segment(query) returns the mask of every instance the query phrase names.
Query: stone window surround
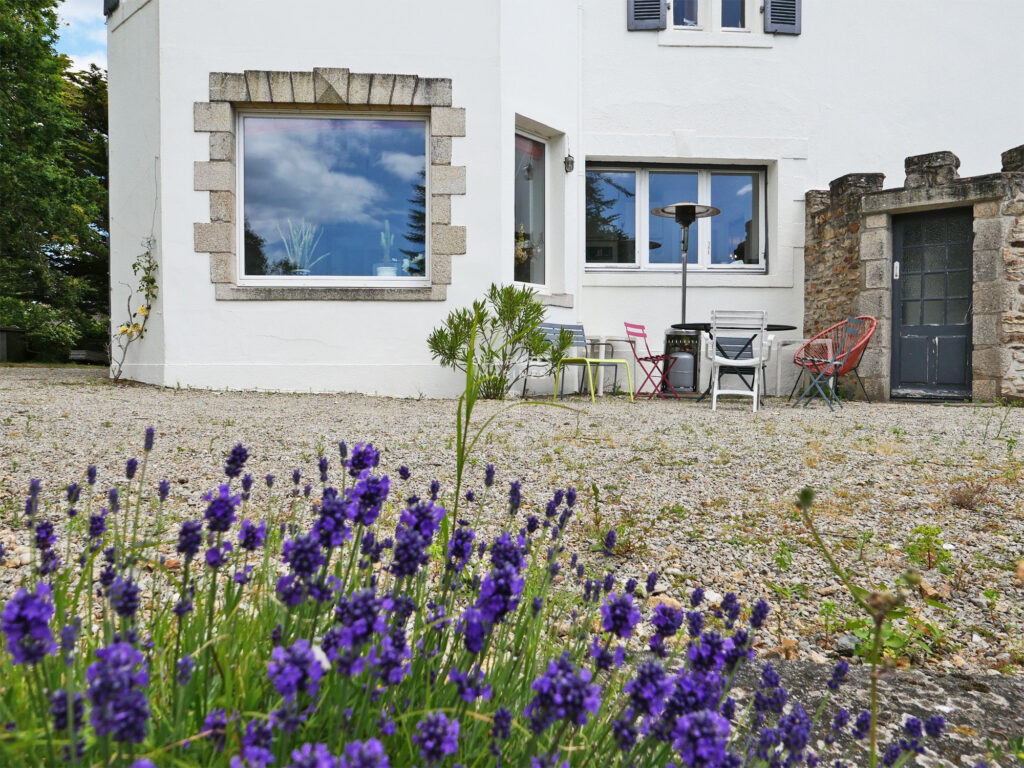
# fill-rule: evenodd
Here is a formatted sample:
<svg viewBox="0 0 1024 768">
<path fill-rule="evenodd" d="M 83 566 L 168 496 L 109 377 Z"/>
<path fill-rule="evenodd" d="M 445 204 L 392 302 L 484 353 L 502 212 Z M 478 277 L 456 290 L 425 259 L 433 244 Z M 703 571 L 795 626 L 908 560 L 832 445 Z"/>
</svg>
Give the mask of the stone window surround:
<svg viewBox="0 0 1024 768">
<path fill-rule="evenodd" d="M 315 68 L 310 72 L 247 70 L 243 73 L 213 72 L 209 79 L 209 101 L 194 103 L 194 132 L 209 134 L 210 160 L 194 163 L 194 190 L 209 192 L 210 221 L 194 223 L 194 252 L 209 254 L 210 276 L 217 300 L 276 300 L 444 301 L 451 281 L 451 257 L 466 253 L 466 227 L 451 225 L 451 196 L 466 194 L 466 168 L 451 165 L 452 139 L 465 136 L 465 109 L 453 107 L 451 79 L 380 73 L 354 73 L 342 68 Z M 304 108 L 342 111 L 352 108 L 387 111 L 420 112 L 428 116 L 430 137 L 429 198 L 430 231 L 429 286 L 344 287 L 334 286 L 244 286 L 237 285 L 235 122 L 235 107 L 276 108 Z"/>
<path fill-rule="evenodd" d="M 861 290 L 855 299 L 855 314 L 876 316 L 879 323 L 875 339 L 865 352 L 859 371 L 872 391 L 884 393 L 884 400 L 889 398 L 892 333 L 892 304 L 891 279 L 893 256 L 892 216 L 956 207 L 971 207 L 974 223 L 972 307 L 972 396 L 975 401 L 992 400 L 1000 396 L 1004 373 L 1001 355 L 1000 326 L 1004 311 L 1005 278 L 1001 248 L 1004 226 L 1000 205 L 1006 194 L 1006 180 L 1000 173 L 963 179 L 940 180 L 940 186 L 921 186 L 866 192 L 862 199 L 860 236 Z"/>
</svg>

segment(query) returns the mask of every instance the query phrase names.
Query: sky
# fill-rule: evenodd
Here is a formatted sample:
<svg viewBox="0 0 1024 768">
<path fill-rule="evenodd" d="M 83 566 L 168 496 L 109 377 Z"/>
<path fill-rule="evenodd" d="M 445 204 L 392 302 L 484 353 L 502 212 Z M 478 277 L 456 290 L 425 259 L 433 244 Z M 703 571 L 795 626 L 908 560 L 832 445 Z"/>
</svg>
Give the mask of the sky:
<svg viewBox="0 0 1024 768">
<path fill-rule="evenodd" d="M 95 64 L 103 69 L 107 68 L 106 37 L 106 29 L 105 20 L 102 12 L 103 0 L 65 0 L 58 7 L 60 39 L 56 45 L 58 52 L 67 54 L 72 60 L 74 69 L 88 69 L 90 64 Z"/>
</svg>

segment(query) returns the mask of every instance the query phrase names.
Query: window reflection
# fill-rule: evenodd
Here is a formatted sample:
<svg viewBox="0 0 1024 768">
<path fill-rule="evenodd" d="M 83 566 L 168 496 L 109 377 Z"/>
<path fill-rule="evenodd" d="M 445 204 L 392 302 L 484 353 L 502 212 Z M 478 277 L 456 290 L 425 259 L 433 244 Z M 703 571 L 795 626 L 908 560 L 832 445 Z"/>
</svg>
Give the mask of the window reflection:
<svg viewBox="0 0 1024 768">
<path fill-rule="evenodd" d="M 745 173 L 711 173 L 711 205 L 720 209 L 722 213 L 711 218 L 711 264 L 759 264 L 758 226 L 756 217 L 758 188 L 756 175 Z"/>
<path fill-rule="evenodd" d="M 514 261 L 514 279 L 519 282 L 545 284 L 545 173 L 545 143 L 517 134 L 515 141 L 515 171 L 514 194 L 515 206 Z"/>
<path fill-rule="evenodd" d="M 697 26 L 699 21 L 698 16 L 698 0 L 673 0 L 673 24 L 676 26 Z"/>
<path fill-rule="evenodd" d="M 746 28 L 744 7 L 746 0 L 721 0 L 722 21 L 721 23 L 723 28 Z"/>
<path fill-rule="evenodd" d="M 649 181 L 650 209 L 659 208 L 679 202 L 698 202 L 698 173 L 651 172 Z M 649 214 L 650 241 L 649 264 L 681 264 L 681 228 L 674 220 Z M 696 264 L 698 260 L 697 222 L 690 226 L 687 264 Z"/>
<path fill-rule="evenodd" d="M 423 120 L 393 119 L 290 117 L 248 117 L 243 118 L 243 153 L 244 271 L 247 276 L 357 276 L 404 277 L 425 275 L 426 262 L 426 124 Z"/>
<path fill-rule="evenodd" d="M 636 262 L 635 220 L 636 176 L 634 172 L 588 171 L 586 175 L 586 262 L 593 263 L 632 264 Z"/>
</svg>

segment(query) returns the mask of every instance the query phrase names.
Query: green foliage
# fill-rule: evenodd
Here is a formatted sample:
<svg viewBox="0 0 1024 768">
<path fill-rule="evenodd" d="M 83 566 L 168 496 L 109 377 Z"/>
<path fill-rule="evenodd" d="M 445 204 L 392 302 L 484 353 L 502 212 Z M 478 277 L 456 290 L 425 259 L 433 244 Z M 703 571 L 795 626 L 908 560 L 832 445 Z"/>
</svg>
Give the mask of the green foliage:
<svg viewBox="0 0 1024 768">
<path fill-rule="evenodd" d="M 106 336 L 102 315 L 107 315 L 106 98 L 105 75 L 98 69 L 70 74 L 67 58 L 54 53 L 57 31 L 56 0 L 0 0 L 0 151 L 0 295 L 7 299 L 0 308 L 0 323 L 25 327 L 29 352 L 39 359 L 65 359 L 69 346 L 91 340 L 97 343 Z"/>
<path fill-rule="evenodd" d="M 543 322 L 544 309 L 533 290 L 527 287 L 492 285 L 483 300 L 474 301 L 472 307 L 452 310 L 441 327 L 434 329 L 427 341 L 433 358 L 439 360 L 443 366 L 466 372 L 472 367 L 477 388 L 476 396 L 485 399 L 504 399 L 512 388 L 523 376 L 522 365 L 530 358 L 541 358 L 549 360 L 553 369 L 571 345 L 571 334 L 564 330 L 558 344 L 548 342 L 539 326 Z"/>
<path fill-rule="evenodd" d="M 947 563 L 952 559 L 950 553 L 944 549 L 940 526 L 918 525 L 911 531 L 911 537 L 905 546 L 906 553 L 911 562 L 928 570 Z"/>
</svg>

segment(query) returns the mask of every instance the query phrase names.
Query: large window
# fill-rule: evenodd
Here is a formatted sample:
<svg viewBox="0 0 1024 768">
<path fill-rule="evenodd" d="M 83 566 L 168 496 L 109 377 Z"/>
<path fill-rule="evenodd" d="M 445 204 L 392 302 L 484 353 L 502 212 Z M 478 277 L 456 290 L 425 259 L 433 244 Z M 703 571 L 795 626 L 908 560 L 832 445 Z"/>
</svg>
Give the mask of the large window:
<svg viewBox="0 0 1024 768">
<path fill-rule="evenodd" d="M 426 280 L 427 123 L 424 119 L 406 118 L 320 116 L 311 114 L 243 114 L 239 117 L 240 245 L 243 278 L 257 283 L 276 280 L 342 284 Z"/>
<path fill-rule="evenodd" d="M 682 261 L 681 230 L 676 221 L 652 215 L 651 209 L 679 202 L 693 202 L 713 205 L 722 211 L 711 219 L 701 219 L 691 225 L 687 263 L 690 269 L 765 271 L 765 250 L 764 169 L 643 167 L 592 167 L 586 172 L 586 261 L 589 268 L 678 269 Z"/>
<path fill-rule="evenodd" d="M 546 181 L 546 145 L 543 141 L 518 133 L 515 138 L 514 215 L 515 230 L 514 235 L 514 279 L 518 282 L 544 285 L 546 281 L 545 269 L 546 205 L 545 189 Z"/>
</svg>

